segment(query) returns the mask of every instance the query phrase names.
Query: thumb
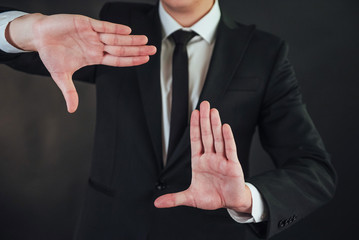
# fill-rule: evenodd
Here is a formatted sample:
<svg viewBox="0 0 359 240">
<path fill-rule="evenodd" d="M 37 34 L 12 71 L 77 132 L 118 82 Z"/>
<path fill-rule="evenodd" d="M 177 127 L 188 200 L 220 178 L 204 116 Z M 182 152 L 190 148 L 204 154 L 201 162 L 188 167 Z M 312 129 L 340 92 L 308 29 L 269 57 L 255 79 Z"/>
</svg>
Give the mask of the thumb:
<svg viewBox="0 0 359 240">
<path fill-rule="evenodd" d="M 182 191 L 182 192 L 167 194 L 159 197 L 155 200 L 154 205 L 158 208 L 167 208 L 174 207 L 182 205 L 195 207 L 191 202 L 187 191 Z"/>
<path fill-rule="evenodd" d="M 66 102 L 68 112 L 70 113 L 74 113 L 78 107 L 78 103 L 79 101 L 77 92 L 72 79 L 72 75 L 68 73 L 51 73 L 52 78 L 60 89 L 63 95 Z"/>
</svg>

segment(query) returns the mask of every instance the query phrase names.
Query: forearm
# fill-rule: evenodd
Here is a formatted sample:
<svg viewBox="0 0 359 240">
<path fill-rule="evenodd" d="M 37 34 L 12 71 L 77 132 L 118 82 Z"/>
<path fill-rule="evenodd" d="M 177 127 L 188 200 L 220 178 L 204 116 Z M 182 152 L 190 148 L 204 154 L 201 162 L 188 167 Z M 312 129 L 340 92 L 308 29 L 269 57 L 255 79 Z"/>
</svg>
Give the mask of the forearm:
<svg viewBox="0 0 359 240">
<path fill-rule="evenodd" d="M 261 114 L 258 125 L 258 130 L 263 148 L 271 157 L 277 169 L 246 179 L 256 186 L 263 196 L 268 206 L 268 225 L 263 234 L 270 237 L 292 225 L 292 223 L 303 218 L 332 198 L 335 190 L 336 182 L 336 174 L 324 145 L 309 115 L 303 102 L 293 68 L 287 59 L 288 47 L 283 43 L 279 50 L 276 63 L 268 83 L 263 102 Z"/>
<path fill-rule="evenodd" d="M 36 41 L 41 40 L 34 37 L 34 32 L 40 30 L 41 20 L 47 17 L 39 13 L 30 14 L 23 12 L 9 9 L 9 11 L 5 11 L 1 12 L 4 9 L 0 9 L 0 49 L 1 50 L 7 53 L 19 53 L 25 51 L 36 51 Z"/>
<path fill-rule="evenodd" d="M 17 48 L 8 42 L 6 35 L 5 35 L 7 31 L 9 23 L 11 22 L 15 19 L 27 14 L 29 14 L 21 11 L 12 10 L 3 12 L 1 12 L 2 9 L 0 9 L 0 46 L 0 50 L 6 53 L 20 53 L 25 52 L 22 50 Z"/>
<path fill-rule="evenodd" d="M 27 51 L 19 49 L 19 46 L 16 47 L 14 43 L 9 43 L 9 37 L 10 23 L 16 23 L 17 26 L 17 19 L 21 18 L 22 22 L 25 16 L 30 14 L 12 9 L 0 8 L 0 63 L 8 65 L 14 69 L 22 71 L 33 74 L 37 74 L 44 75 L 48 76 L 49 74 L 47 70 L 44 66 L 41 60 L 36 52 L 29 53 L 25 54 L 19 54 Z M 17 42 L 21 39 L 16 39 Z M 18 26 L 15 27 L 19 28 Z"/>
<path fill-rule="evenodd" d="M 47 17 L 39 13 L 35 13 L 33 14 L 26 14 L 22 16 L 16 18 L 8 24 L 5 30 L 5 38 L 8 43 L 17 48 L 26 51 L 37 51 L 36 45 L 36 40 L 41 40 L 34 37 L 34 31 L 39 31 L 39 25 L 41 25 L 41 20 Z"/>
<path fill-rule="evenodd" d="M 252 204 L 251 211 L 248 215 L 248 213 L 239 212 L 232 209 L 227 209 L 229 214 L 232 218 L 234 220 L 239 223 L 257 223 L 262 222 L 267 220 L 267 207 L 261 194 L 255 186 L 250 183 L 245 182 L 248 188 L 249 188 L 251 193 L 252 199 Z"/>
</svg>

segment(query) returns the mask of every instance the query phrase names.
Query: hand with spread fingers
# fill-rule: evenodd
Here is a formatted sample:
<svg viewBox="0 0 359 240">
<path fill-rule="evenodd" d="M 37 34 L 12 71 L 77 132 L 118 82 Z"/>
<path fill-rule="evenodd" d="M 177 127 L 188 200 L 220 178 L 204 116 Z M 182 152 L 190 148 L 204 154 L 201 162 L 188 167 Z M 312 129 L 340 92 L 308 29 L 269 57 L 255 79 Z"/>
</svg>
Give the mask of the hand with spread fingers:
<svg viewBox="0 0 359 240">
<path fill-rule="evenodd" d="M 72 113 L 76 111 L 78 104 L 78 96 L 72 80 L 73 73 L 84 66 L 99 64 L 119 67 L 134 66 L 146 63 L 149 59 L 149 55 L 154 55 L 157 49 L 153 46 L 147 46 L 147 36 L 140 36 L 130 35 L 131 31 L 129 27 L 123 25 L 102 21 L 79 15 L 61 14 L 57 15 L 47 16 L 40 14 L 29 14 L 18 18 L 11 22 L 6 31 L 6 39 L 13 45 L 21 49 L 31 51 L 37 51 L 43 63 L 62 92 L 66 101 L 68 111 Z"/>
<path fill-rule="evenodd" d="M 231 128 L 228 124 L 222 125 L 218 110 L 216 109 L 210 109 L 210 105 L 206 100 L 200 104 L 200 111 L 196 110 L 192 113 L 190 125 L 192 164 L 192 179 L 190 187 L 186 190 L 181 192 L 168 194 L 162 196 L 156 199 L 155 206 L 159 208 L 168 208 L 182 205 L 194 207 L 207 210 L 213 210 L 221 208 L 226 208 L 243 213 L 251 213 L 252 201 L 250 190 L 245 184 L 242 168 L 238 159 L 235 141 Z"/>
</svg>

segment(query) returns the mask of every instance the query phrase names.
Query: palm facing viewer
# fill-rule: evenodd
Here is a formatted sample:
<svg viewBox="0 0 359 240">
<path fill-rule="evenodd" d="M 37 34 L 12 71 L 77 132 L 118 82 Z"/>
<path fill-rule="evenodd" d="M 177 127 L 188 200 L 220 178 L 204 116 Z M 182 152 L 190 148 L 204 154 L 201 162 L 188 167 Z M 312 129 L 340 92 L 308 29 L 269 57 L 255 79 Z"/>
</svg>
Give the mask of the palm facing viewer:
<svg viewBox="0 0 359 240">
<path fill-rule="evenodd" d="M 200 104 L 200 111 L 196 110 L 192 113 L 190 125 L 192 163 L 192 179 L 190 187 L 186 190 L 178 193 L 166 194 L 156 199 L 155 206 L 159 208 L 167 208 L 182 205 L 194 207 L 207 210 L 213 210 L 221 208 L 226 208 L 245 213 L 251 213 L 251 194 L 249 189 L 245 184 L 243 172 L 237 154 L 236 146 L 231 128 L 228 124 L 222 125 L 218 110 L 214 109 L 210 109 L 210 105 L 206 100 Z"/>
<path fill-rule="evenodd" d="M 57 15 L 47 16 L 40 14 L 29 14 L 16 19 L 10 23 L 6 31 L 6 39 L 13 45 L 21 49 L 31 51 L 37 51 L 40 57 L 51 76 L 61 90 L 66 101 L 68 111 L 72 113 L 76 111 L 78 104 L 78 96 L 72 80 L 73 73 L 84 66 L 99 64 L 119 67 L 134 66 L 146 63 L 149 59 L 149 55 L 154 55 L 157 49 L 153 46 L 146 46 L 148 40 L 146 36 L 138 36 L 130 35 L 131 31 L 129 27 L 122 25 L 93 19 L 79 15 L 61 14 Z"/>
</svg>

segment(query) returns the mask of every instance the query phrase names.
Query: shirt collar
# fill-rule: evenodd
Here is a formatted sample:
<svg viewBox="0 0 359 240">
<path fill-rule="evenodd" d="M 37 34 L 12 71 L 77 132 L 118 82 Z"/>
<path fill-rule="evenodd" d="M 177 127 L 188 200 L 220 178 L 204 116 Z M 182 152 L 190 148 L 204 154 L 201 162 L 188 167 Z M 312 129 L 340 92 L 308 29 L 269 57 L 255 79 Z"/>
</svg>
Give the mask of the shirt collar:
<svg viewBox="0 0 359 240">
<path fill-rule="evenodd" d="M 208 13 L 192 26 L 187 28 L 182 27 L 179 23 L 168 14 L 164 8 L 160 0 L 159 7 L 159 14 L 163 30 L 164 39 L 171 35 L 174 32 L 180 29 L 189 31 L 190 30 L 194 31 L 206 41 L 211 44 L 214 41 L 216 29 L 220 19 L 221 15 L 220 9 L 219 7 L 218 0 L 216 0 L 212 8 Z"/>
</svg>

